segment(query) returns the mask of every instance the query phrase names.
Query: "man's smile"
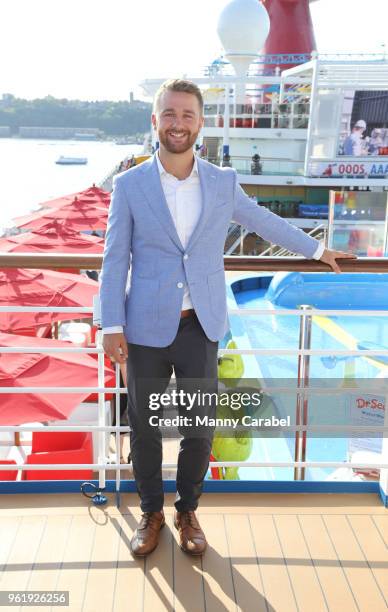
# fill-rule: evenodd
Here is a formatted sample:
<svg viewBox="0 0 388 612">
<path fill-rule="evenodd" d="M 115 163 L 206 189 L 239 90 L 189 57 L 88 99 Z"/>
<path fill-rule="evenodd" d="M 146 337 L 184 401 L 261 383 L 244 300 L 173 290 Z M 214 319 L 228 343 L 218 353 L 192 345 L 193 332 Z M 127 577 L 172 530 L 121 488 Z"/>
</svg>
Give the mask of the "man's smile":
<svg viewBox="0 0 388 612">
<path fill-rule="evenodd" d="M 170 131 L 169 130 L 168 134 L 173 137 L 173 138 L 177 140 L 181 140 L 187 136 L 187 134 L 182 132 Z"/>
</svg>

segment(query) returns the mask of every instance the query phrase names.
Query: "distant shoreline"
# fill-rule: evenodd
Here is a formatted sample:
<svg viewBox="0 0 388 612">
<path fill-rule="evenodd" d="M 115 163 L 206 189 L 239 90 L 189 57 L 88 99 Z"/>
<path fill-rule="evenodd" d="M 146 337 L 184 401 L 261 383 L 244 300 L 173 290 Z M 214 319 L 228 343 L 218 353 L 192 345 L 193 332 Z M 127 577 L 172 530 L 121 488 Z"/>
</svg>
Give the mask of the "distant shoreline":
<svg viewBox="0 0 388 612">
<path fill-rule="evenodd" d="M 61 131 L 67 137 L 75 133 L 94 134 L 94 138 L 121 138 L 125 137 L 138 138 L 150 129 L 152 107 L 151 103 L 132 99 L 119 101 L 92 101 L 61 99 L 50 96 L 43 98 L 28 100 L 9 94 L 3 94 L 0 98 L 0 136 L 7 136 L 12 137 L 16 135 L 35 137 L 46 136 L 44 131 L 53 131 L 47 136 L 61 137 Z"/>
<path fill-rule="evenodd" d="M 84 142 L 114 142 L 125 145 L 130 144 L 136 145 L 137 144 L 141 145 L 144 141 L 145 134 L 141 137 L 129 136 L 125 134 L 112 136 L 113 135 L 104 135 L 97 138 L 82 138 L 61 136 L 23 136 L 19 134 L 0 135 L 0 139 L 3 140 L 7 139 L 20 140 L 43 140 L 47 141 L 56 140 Z M 121 140 L 123 142 L 116 142 Z"/>
</svg>

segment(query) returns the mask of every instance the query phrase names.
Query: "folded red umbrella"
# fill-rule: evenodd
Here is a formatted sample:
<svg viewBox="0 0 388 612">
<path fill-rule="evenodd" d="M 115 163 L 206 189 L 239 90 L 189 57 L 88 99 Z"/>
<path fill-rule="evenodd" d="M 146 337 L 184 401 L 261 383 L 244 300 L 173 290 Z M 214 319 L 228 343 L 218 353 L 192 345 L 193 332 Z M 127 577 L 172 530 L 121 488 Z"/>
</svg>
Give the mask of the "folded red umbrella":
<svg viewBox="0 0 388 612">
<path fill-rule="evenodd" d="M 109 204 L 105 203 L 101 203 L 89 198 L 79 198 L 75 196 L 69 199 L 64 198 L 59 199 L 56 206 L 40 208 L 26 215 L 19 216 L 14 218 L 15 224 L 17 227 L 21 227 L 30 222 L 45 216 L 47 216 L 53 219 L 60 219 L 67 215 L 59 216 L 53 212 L 57 211 L 65 207 L 66 211 L 70 205 L 71 210 L 79 210 L 83 215 L 87 209 L 93 208 L 105 209 L 109 207 Z M 60 199 L 62 203 L 58 203 Z"/>
<path fill-rule="evenodd" d="M 67 204 L 76 198 L 83 201 L 96 204 L 100 206 L 109 206 L 110 198 L 111 197 L 109 192 L 94 185 L 82 191 L 64 196 L 44 202 L 40 203 L 41 206 L 47 208 L 56 208 Z"/>
<path fill-rule="evenodd" d="M 93 305 L 93 296 L 98 293 L 98 282 L 81 275 L 59 272 L 49 270 L 9 268 L 0 270 L 0 306 L 42 306 L 75 307 L 79 306 L 88 307 Z M 32 328 L 54 322 L 90 317 L 90 314 L 82 313 L 19 312 L 9 313 L 0 313 L 0 331 L 19 333 L 27 328 Z"/>
<path fill-rule="evenodd" d="M 73 387 L 98 386 L 98 377 L 97 362 L 91 355 L 76 353 L 2 353 L 0 348 L 0 387 L 13 387 L 17 388 L 30 387 Z M 0 393 L 0 425 L 18 425 L 29 422 L 41 422 L 62 419 L 66 419 L 78 405 L 91 394 L 86 391 L 79 393 L 50 393 L 28 392 L 20 394 Z M 0 347 L 44 347 L 51 348 L 70 347 L 71 343 L 55 340 L 0 333 Z M 104 367 L 105 386 L 114 381 L 115 373 L 111 367 Z"/>
<path fill-rule="evenodd" d="M 43 252 L 56 251 L 62 253 L 68 252 L 83 253 L 93 253 L 98 254 L 103 252 L 104 248 L 104 240 L 99 237 L 83 234 L 81 234 L 70 229 L 62 223 L 55 220 L 47 225 L 42 229 L 37 229 L 33 231 L 5 237 L 0 239 L 0 252 Z"/>
<path fill-rule="evenodd" d="M 16 227 L 26 230 L 34 230 L 42 228 L 50 224 L 56 220 L 63 220 L 63 225 L 73 231 L 106 229 L 108 214 L 108 208 L 82 201 L 74 198 L 74 200 L 58 208 L 40 210 L 30 215 L 14 219 Z"/>
</svg>

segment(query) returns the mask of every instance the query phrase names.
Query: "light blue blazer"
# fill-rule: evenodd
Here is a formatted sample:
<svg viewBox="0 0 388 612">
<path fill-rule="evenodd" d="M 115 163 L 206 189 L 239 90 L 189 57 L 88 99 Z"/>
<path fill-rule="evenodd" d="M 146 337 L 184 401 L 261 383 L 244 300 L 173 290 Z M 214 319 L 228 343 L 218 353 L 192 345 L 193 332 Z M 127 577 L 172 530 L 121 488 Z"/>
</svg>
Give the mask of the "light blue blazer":
<svg viewBox="0 0 388 612">
<path fill-rule="evenodd" d="M 164 347 L 172 343 L 177 333 L 183 296 L 184 284 L 188 284 L 192 303 L 202 327 L 210 340 L 217 341 L 223 338 L 229 327 L 226 304 L 226 292 L 223 257 L 225 240 L 231 219 L 269 241 L 309 258 L 313 257 L 319 242 L 265 208 L 253 203 L 239 185 L 235 169 L 218 167 L 198 158 L 198 169 L 202 194 L 202 212 L 186 248 L 181 244 L 163 192 L 156 157 L 154 156 L 147 161 L 116 176 L 110 205 L 100 284 L 101 318 L 102 328 L 122 325 L 128 342 L 155 347 Z"/>
</svg>

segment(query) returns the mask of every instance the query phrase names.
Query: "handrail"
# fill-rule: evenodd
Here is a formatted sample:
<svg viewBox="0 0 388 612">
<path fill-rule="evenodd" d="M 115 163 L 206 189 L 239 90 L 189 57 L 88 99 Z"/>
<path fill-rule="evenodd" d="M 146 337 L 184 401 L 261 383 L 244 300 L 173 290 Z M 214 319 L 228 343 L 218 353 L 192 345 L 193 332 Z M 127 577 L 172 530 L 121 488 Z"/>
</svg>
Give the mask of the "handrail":
<svg viewBox="0 0 388 612">
<path fill-rule="evenodd" d="M 98 270 L 102 268 L 103 255 L 58 253 L 54 254 L 44 253 L 0 253 L 0 268 L 42 268 L 46 269 L 67 267 L 76 269 L 93 270 Z M 254 272 L 269 271 L 330 272 L 332 268 L 323 262 L 298 256 L 279 257 L 243 256 L 224 256 L 224 265 L 226 271 L 250 271 Z M 388 273 L 388 257 L 361 257 L 356 260 L 338 260 L 341 270 L 350 273 Z"/>
<path fill-rule="evenodd" d="M 279 462 L 271 461 L 271 463 L 264 461 L 260 462 L 224 461 L 209 461 L 209 467 L 239 467 L 250 468 L 254 467 L 265 468 L 272 467 L 277 468 L 281 467 L 314 468 L 341 468 L 348 467 L 354 469 L 380 469 L 384 470 L 388 469 L 388 463 L 382 463 L 377 465 L 374 463 L 364 462 L 336 461 L 308 461 L 304 462 L 286 461 Z M 108 463 L 83 463 L 72 464 L 68 463 L 64 464 L 30 464 L 8 465 L 0 465 L 0 472 L 12 470 L 17 471 L 27 471 L 34 470 L 38 471 L 45 470 L 81 470 L 94 468 L 92 470 L 128 470 L 128 464 Z M 178 468 L 178 463 L 162 463 L 162 470 Z"/>
</svg>

